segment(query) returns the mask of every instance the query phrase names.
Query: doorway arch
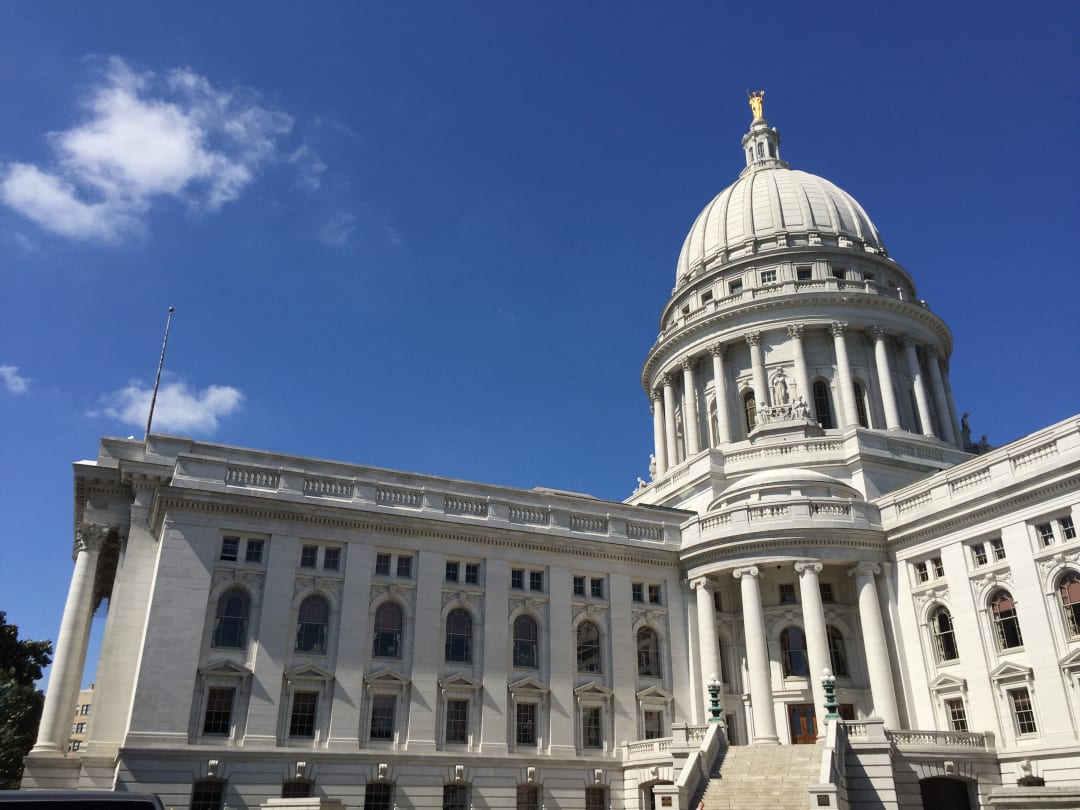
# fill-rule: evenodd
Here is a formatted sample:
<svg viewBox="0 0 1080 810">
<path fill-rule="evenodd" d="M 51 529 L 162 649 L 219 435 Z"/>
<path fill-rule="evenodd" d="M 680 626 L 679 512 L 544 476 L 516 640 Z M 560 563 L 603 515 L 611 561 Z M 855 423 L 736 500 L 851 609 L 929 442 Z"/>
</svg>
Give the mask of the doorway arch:
<svg viewBox="0 0 1080 810">
<path fill-rule="evenodd" d="M 930 777 L 919 781 L 923 806 L 925 810 L 973 810 L 968 782 L 950 777 Z"/>
</svg>

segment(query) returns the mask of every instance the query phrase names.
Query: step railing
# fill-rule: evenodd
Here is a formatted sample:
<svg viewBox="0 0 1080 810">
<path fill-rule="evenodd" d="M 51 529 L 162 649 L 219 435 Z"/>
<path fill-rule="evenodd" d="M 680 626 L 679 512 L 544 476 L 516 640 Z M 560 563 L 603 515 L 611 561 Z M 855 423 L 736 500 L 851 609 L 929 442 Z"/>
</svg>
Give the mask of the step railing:
<svg viewBox="0 0 1080 810">
<path fill-rule="evenodd" d="M 820 765 L 818 784 L 808 785 L 809 806 L 829 808 L 836 810 L 847 810 L 849 806 L 847 798 L 845 763 L 847 751 L 847 729 L 842 722 L 827 722 L 825 744 Z"/>
</svg>

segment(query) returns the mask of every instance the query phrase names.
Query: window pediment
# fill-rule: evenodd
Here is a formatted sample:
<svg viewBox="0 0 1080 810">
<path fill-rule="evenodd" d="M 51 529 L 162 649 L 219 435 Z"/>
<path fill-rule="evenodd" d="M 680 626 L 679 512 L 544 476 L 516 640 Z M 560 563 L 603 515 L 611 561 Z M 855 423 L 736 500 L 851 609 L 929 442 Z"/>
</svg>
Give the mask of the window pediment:
<svg viewBox="0 0 1080 810">
<path fill-rule="evenodd" d="M 949 674 L 942 674 L 932 680 L 929 684 L 930 690 L 934 692 L 943 692 L 966 691 L 966 680 Z"/>
<path fill-rule="evenodd" d="M 525 677 L 508 685 L 508 690 L 515 695 L 530 695 L 547 694 L 550 688 L 544 683 L 532 677 Z"/>
<path fill-rule="evenodd" d="M 1004 662 L 989 673 L 990 679 L 995 682 L 1025 680 L 1030 680 L 1032 676 L 1032 669 L 1029 667 L 1021 666 L 1011 662 Z"/>
<path fill-rule="evenodd" d="M 246 666 L 242 665 L 230 660 L 218 660 L 199 667 L 199 673 L 204 676 L 243 678 L 252 675 L 252 670 Z"/>
<path fill-rule="evenodd" d="M 462 673 L 456 673 L 445 678 L 439 679 L 438 684 L 441 690 L 446 691 L 452 690 L 457 691 L 467 690 L 478 691 L 482 688 L 483 684 L 481 680 L 470 677 Z"/>
<path fill-rule="evenodd" d="M 410 683 L 410 679 L 399 671 L 391 668 L 384 668 L 364 676 L 365 683 L 369 686 L 405 686 Z"/>
<path fill-rule="evenodd" d="M 651 686 L 636 693 L 636 697 L 640 700 L 670 700 L 672 697 L 672 693 L 657 686 Z"/>
<path fill-rule="evenodd" d="M 332 673 L 312 664 L 304 664 L 283 672 L 285 679 L 291 682 L 296 681 L 322 681 L 327 682 L 332 681 L 334 677 Z"/>
<path fill-rule="evenodd" d="M 1078 649 L 1060 659 L 1059 661 L 1059 665 L 1063 670 L 1070 671 L 1080 670 L 1080 649 Z"/>
<path fill-rule="evenodd" d="M 606 698 L 613 695 L 613 691 L 596 681 L 591 681 L 578 687 L 573 691 L 578 698 L 588 698 L 592 697 L 597 698 L 601 697 Z"/>
</svg>

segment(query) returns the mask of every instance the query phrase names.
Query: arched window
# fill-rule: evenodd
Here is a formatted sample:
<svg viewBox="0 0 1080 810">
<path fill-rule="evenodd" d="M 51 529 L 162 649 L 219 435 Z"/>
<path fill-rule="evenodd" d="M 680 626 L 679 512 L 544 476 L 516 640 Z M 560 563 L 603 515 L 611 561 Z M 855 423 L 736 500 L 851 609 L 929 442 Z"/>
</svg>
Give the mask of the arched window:
<svg viewBox="0 0 1080 810">
<path fill-rule="evenodd" d="M 995 628 L 998 648 L 1004 650 L 1023 646 L 1022 638 L 1015 605 L 1010 593 L 1006 590 L 998 590 L 990 598 L 991 617 Z"/>
<path fill-rule="evenodd" d="M 471 614 L 466 609 L 456 608 L 449 613 L 446 620 L 445 660 L 449 662 L 472 663 L 472 645 L 473 623 Z"/>
<path fill-rule="evenodd" d="M 536 621 L 530 616 L 522 615 L 515 620 L 513 628 L 513 666 L 527 668 L 538 668 L 538 629 Z"/>
<path fill-rule="evenodd" d="M 764 144 L 760 142 L 757 145 L 757 154 L 759 158 L 764 158 Z"/>
<path fill-rule="evenodd" d="M 396 602 L 389 601 L 381 603 L 376 611 L 374 620 L 373 657 L 382 658 L 400 659 L 402 654 L 403 613 L 401 608 Z"/>
<path fill-rule="evenodd" d="M 241 588 L 231 588 L 220 596 L 217 605 L 216 617 L 212 643 L 214 647 L 235 648 L 244 648 L 247 638 L 247 630 L 250 607 L 250 599 L 246 591 Z"/>
<path fill-rule="evenodd" d="M 780 633 L 780 640 L 782 659 L 783 673 L 785 677 L 801 676 L 806 677 L 809 673 L 805 635 L 802 629 L 796 626 L 788 626 Z"/>
<path fill-rule="evenodd" d="M 596 624 L 590 621 L 584 621 L 577 627 L 577 671 L 583 673 L 598 673 L 602 672 L 601 663 L 600 631 Z"/>
<path fill-rule="evenodd" d="M 1080 637 L 1080 574 L 1072 571 L 1065 574 L 1059 581 L 1058 587 L 1065 623 L 1066 632 L 1072 637 Z"/>
<path fill-rule="evenodd" d="M 866 391 L 862 385 L 857 381 L 853 383 L 858 422 L 860 426 L 864 428 L 869 428 L 870 426 L 868 415 Z"/>
<path fill-rule="evenodd" d="M 846 658 L 843 635 L 838 629 L 832 626 L 827 626 L 827 635 L 830 657 L 831 670 L 833 675 L 837 677 L 849 677 L 850 674 Z"/>
<path fill-rule="evenodd" d="M 935 651 L 938 662 L 946 662 L 959 659 L 951 615 L 948 609 L 944 607 L 939 607 L 931 614 L 930 623 L 931 633 L 934 641 Z"/>
<path fill-rule="evenodd" d="M 299 608 L 296 641 L 296 651 L 309 653 L 322 654 L 326 652 L 330 609 L 328 601 L 324 597 L 317 595 L 312 595 L 304 599 Z"/>
<path fill-rule="evenodd" d="M 644 677 L 661 677 L 659 645 L 656 633 L 651 628 L 643 627 L 637 632 L 637 647 L 638 675 Z"/>
<path fill-rule="evenodd" d="M 814 407 L 818 422 L 823 429 L 834 429 L 835 427 L 829 384 L 822 380 L 816 380 L 812 386 L 812 391 L 814 402 Z"/>
<path fill-rule="evenodd" d="M 743 400 L 745 423 L 747 433 L 753 430 L 756 425 L 756 401 L 754 392 L 751 390 L 744 395 Z"/>
</svg>

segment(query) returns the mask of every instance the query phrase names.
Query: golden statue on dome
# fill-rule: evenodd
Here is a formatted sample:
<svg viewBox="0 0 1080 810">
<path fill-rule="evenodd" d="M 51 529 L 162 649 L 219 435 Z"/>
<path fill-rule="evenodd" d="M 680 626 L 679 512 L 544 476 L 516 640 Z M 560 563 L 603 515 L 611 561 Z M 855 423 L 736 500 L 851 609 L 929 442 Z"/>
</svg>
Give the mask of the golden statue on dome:
<svg viewBox="0 0 1080 810">
<path fill-rule="evenodd" d="M 760 90 L 753 94 L 747 89 L 747 94 L 752 111 L 754 116 L 753 120 L 763 120 L 763 97 L 766 91 Z"/>
</svg>

